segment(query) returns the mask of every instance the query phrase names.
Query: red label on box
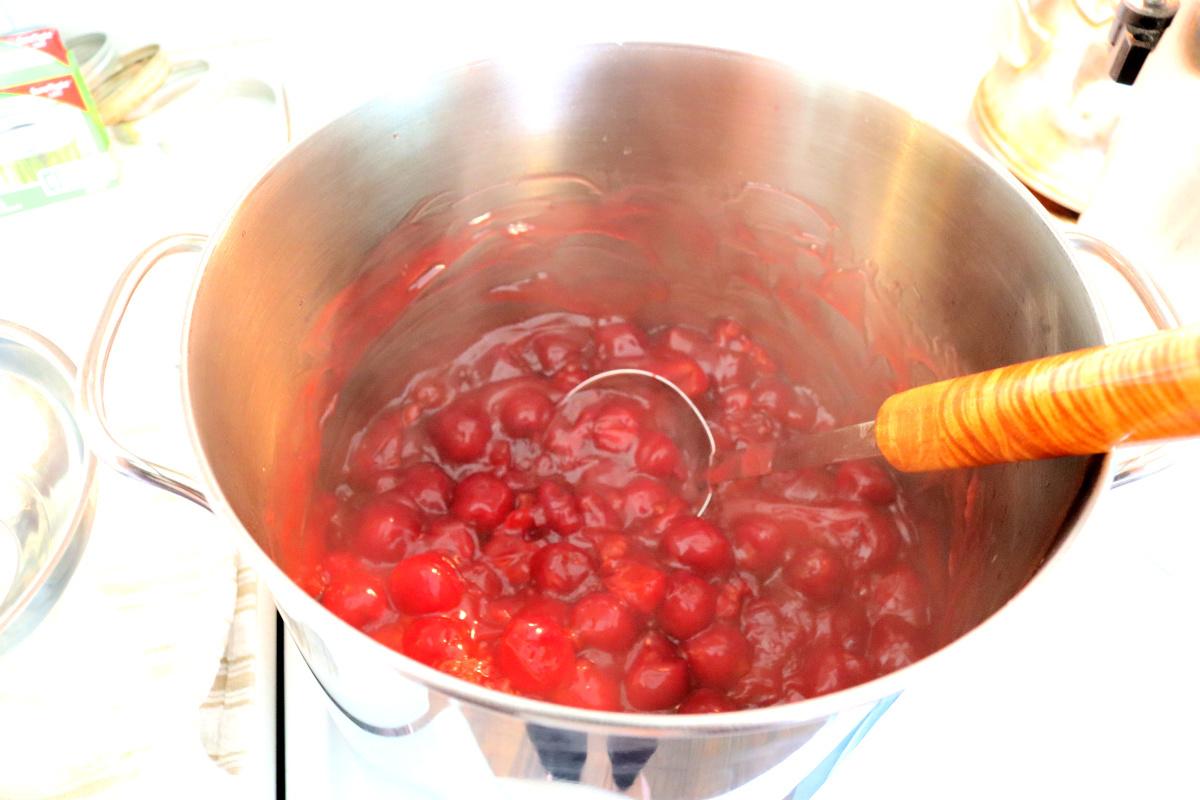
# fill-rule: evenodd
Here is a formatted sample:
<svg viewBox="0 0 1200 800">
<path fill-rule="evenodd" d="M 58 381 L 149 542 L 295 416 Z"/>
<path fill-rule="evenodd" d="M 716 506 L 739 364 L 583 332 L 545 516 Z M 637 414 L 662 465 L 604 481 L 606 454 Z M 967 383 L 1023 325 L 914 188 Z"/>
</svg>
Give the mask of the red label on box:
<svg viewBox="0 0 1200 800">
<path fill-rule="evenodd" d="M 0 89 L 2 93 L 23 94 L 36 97 L 44 97 L 73 105 L 86 112 L 86 106 L 76 83 L 72 75 L 63 77 Z"/>
<path fill-rule="evenodd" d="M 57 30 L 52 28 L 41 28 L 25 31 L 0 35 L 0 41 L 17 46 L 41 50 L 64 64 L 68 63 L 67 51 Z"/>
</svg>

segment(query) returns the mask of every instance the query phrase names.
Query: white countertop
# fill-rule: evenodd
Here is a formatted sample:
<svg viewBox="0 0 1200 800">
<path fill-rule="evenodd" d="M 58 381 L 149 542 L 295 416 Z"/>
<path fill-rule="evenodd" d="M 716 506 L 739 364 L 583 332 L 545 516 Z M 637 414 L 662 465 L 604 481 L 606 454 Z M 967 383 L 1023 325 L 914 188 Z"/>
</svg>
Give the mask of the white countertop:
<svg viewBox="0 0 1200 800">
<path fill-rule="evenodd" d="M 1189 687 L 1200 652 L 1200 633 L 1192 618 L 1200 603 L 1200 583 L 1188 577 L 1200 558 L 1198 527 L 1187 504 L 1200 462 L 1192 452 L 1186 464 L 1155 478 L 1110 493 L 1051 587 L 1028 595 L 986 643 L 963 654 L 959 670 L 908 690 L 834 773 L 821 797 L 1183 797 L 1200 795 L 1190 758 L 1200 740 L 1193 726 L 1200 704 Z M 785 19 L 775 3 L 751 2 L 717 12 L 695 5 L 615 2 L 573 15 L 546 4 L 478 4 L 466 14 L 455 8 L 423 8 L 382 21 L 353 0 L 322 16 L 289 15 L 273 42 L 223 50 L 214 59 L 286 79 L 295 131 L 302 135 L 398 79 L 489 52 L 531 46 L 548 36 L 529 20 L 559 25 L 554 40 L 677 40 L 752 50 L 810 68 L 816 65 L 891 98 L 944 127 L 961 126 L 978 77 L 994 58 L 999 2 L 856 3 L 844 7 L 812 2 L 793 3 Z M 239 165 L 132 152 L 123 185 L 111 191 L 0 220 L 0 316 L 30 325 L 59 343 L 74 360 L 81 357 L 104 299 L 125 262 L 145 245 L 168 232 L 212 230 L 253 171 L 254 152 Z M 131 323 L 140 351 L 156 368 L 124 376 L 154 414 L 126 413 L 165 457 L 186 458 L 177 394 L 178 334 L 190 267 L 182 262 L 146 288 L 151 301 Z M 149 533 L 194 513 L 184 502 L 145 500 L 150 493 L 128 483 L 105 479 L 101 501 L 108 517 L 93 546 L 127 526 Z M 955 36 L 936 36 L 921 21 L 932 19 Z M 177 786 L 194 786 L 178 775 Z"/>
</svg>

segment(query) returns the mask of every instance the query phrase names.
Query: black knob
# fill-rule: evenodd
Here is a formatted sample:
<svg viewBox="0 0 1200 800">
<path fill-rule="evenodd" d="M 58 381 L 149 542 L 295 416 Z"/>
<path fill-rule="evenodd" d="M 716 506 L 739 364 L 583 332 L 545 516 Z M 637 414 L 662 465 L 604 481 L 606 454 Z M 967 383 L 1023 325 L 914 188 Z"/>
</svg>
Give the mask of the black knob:
<svg viewBox="0 0 1200 800">
<path fill-rule="evenodd" d="M 1172 22 L 1179 9 L 1178 0 L 1123 0 L 1117 7 L 1109 36 L 1110 43 L 1113 47 L 1109 73 L 1113 80 L 1128 85 L 1134 82 L 1149 54 L 1158 43 L 1163 33 Z"/>
<path fill-rule="evenodd" d="M 619 790 L 624 791 L 633 785 L 644 766 L 655 753 L 658 746 L 654 740 L 635 737 L 624 737 L 614 736 L 609 738 L 607 745 L 610 760 L 613 782 Z"/>
<path fill-rule="evenodd" d="M 555 780 L 579 783 L 587 757 L 587 735 L 583 733 L 551 728 L 529 723 L 527 727 L 527 735 L 537 752 L 540 760 L 547 773 Z"/>
</svg>

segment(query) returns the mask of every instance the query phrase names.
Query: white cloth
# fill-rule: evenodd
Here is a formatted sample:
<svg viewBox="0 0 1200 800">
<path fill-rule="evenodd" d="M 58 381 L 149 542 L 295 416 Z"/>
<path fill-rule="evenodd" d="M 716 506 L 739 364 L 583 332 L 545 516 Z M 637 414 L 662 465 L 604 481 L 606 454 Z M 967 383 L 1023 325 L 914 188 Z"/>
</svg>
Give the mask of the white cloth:
<svg viewBox="0 0 1200 800">
<path fill-rule="evenodd" d="M 182 501 L 100 469 L 97 513 L 89 543 L 76 573 L 56 607 L 33 635 L 0 658 L 0 797 L 10 800 L 32 798 L 205 797 L 225 782 L 224 797 L 237 787 L 205 755 L 205 742 L 221 764 L 240 769 L 247 757 L 243 726 L 226 712 L 245 710 L 244 628 L 230 623 L 245 618 L 246 600 L 237 587 L 254 584 L 250 572 L 239 572 L 235 550 L 216 518 Z M 225 681 L 213 706 L 214 673 Z"/>
</svg>

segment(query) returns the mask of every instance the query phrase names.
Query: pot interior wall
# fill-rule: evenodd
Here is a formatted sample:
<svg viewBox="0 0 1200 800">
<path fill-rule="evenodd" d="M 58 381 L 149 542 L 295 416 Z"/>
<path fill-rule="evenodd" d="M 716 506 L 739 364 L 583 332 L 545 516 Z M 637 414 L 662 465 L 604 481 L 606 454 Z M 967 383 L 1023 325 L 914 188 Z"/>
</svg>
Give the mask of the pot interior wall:
<svg viewBox="0 0 1200 800">
<path fill-rule="evenodd" d="M 296 531 L 278 516 L 281 474 L 318 468 L 305 460 L 328 400 L 335 402 L 331 436 L 345 436 L 370 406 L 449 345 L 497 322 L 563 307 L 555 298 L 497 300 L 493 291 L 545 270 L 599 302 L 661 320 L 699 321 L 723 314 L 739 318 L 866 419 L 891 388 L 1100 343 L 1103 336 L 1083 286 L 1051 229 L 1009 184 L 958 145 L 877 99 L 796 77 L 777 65 L 743 56 L 680 47 L 614 46 L 579 51 L 570 59 L 470 67 L 427 86 L 419 97 L 380 99 L 339 120 L 294 150 L 253 190 L 214 245 L 194 302 L 187 357 L 191 408 L 198 436 L 217 483 L 244 526 L 272 554 Z M 632 187 L 666 187 L 681 204 L 731 204 L 761 227 L 831 252 L 837 274 L 862 273 L 866 329 L 850 324 L 825 301 L 803 307 L 780 300 L 778 264 L 716 247 L 712 260 L 689 257 L 687 236 L 657 273 L 642 268 L 617 245 L 579 238 L 549 254 L 532 252 L 479 269 L 455 261 L 416 292 L 400 321 L 360 348 L 330 336 L 330 323 L 354 304 L 354 283 L 384 291 L 413 246 L 456 230 L 495 201 L 539 203 L 554 192 L 600 197 Z M 1098 459 L 1064 459 L 915 479 L 918 516 L 939 521 L 947 565 L 945 639 L 954 637 L 1000 607 L 1038 568 L 1094 479 Z M 348 380 L 337 399 L 320 396 L 332 377 Z M 509 183 L 529 175 L 558 175 L 543 182 Z M 809 269 L 799 248 L 792 269 Z"/>
</svg>

